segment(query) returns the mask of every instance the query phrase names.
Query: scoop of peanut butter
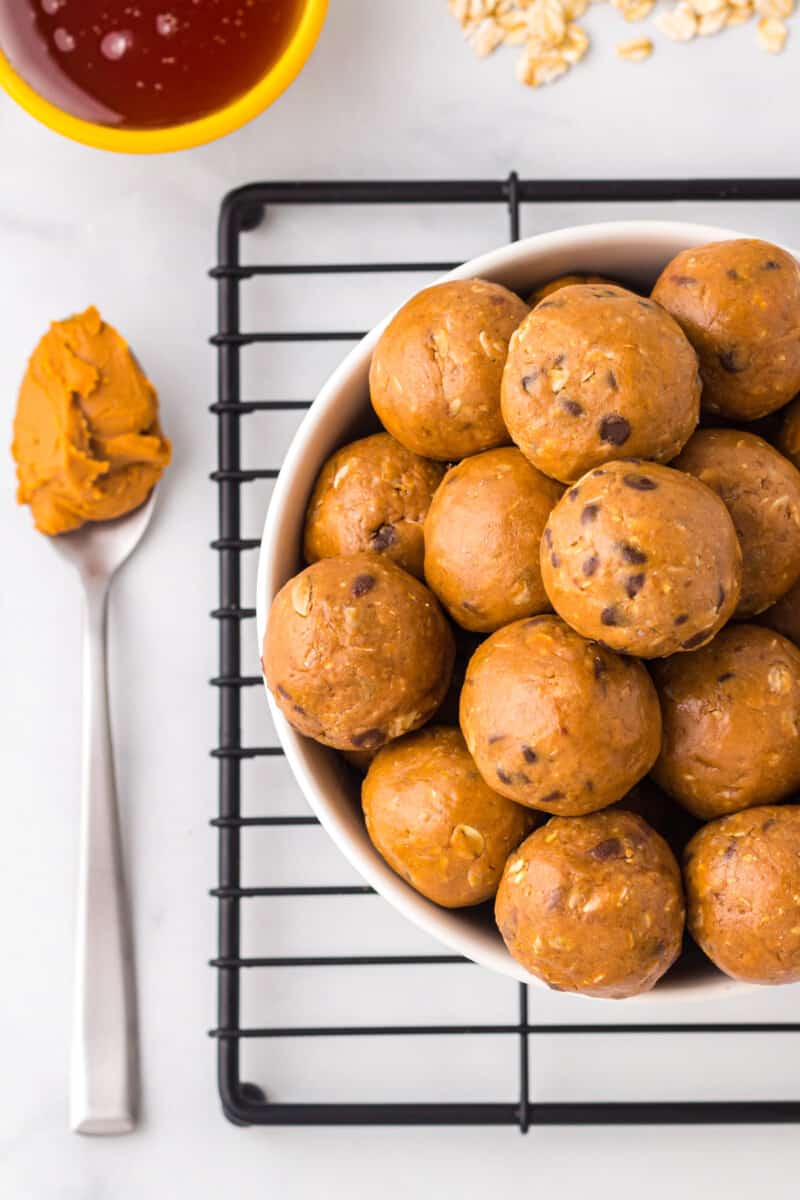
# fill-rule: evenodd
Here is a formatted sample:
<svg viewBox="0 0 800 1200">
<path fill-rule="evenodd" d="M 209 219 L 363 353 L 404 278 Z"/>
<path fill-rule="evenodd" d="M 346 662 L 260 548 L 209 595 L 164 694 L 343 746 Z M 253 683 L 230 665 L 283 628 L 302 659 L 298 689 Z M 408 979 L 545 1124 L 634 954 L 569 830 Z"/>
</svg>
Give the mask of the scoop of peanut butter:
<svg viewBox="0 0 800 1200">
<path fill-rule="evenodd" d="M 157 394 L 124 340 L 91 306 L 84 313 L 53 323 L 32 354 L 19 393 L 12 452 L 17 463 L 18 503 L 30 505 L 37 530 L 53 536 L 73 530 L 88 522 L 117 518 L 142 504 L 170 461 L 171 449 L 159 426 Z"/>
</svg>

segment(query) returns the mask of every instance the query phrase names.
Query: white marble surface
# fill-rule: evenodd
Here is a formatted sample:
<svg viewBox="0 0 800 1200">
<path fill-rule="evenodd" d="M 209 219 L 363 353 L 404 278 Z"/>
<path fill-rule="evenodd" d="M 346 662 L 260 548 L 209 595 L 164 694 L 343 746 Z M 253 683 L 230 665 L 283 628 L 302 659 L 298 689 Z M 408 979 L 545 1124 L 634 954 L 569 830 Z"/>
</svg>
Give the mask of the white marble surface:
<svg viewBox="0 0 800 1200">
<path fill-rule="evenodd" d="M 126 332 L 161 389 L 165 422 L 177 448 L 154 529 L 115 589 L 112 614 L 113 708 L 128 865 L 134 899 L 141 1005 L 144 1108 L 141 1131 L 123 1140 L 83 1141 L 65 1131 L 77 786 L 79 609 L 77 587 L 13 503 L 13 475 L 8 456 L 0 458 L 4 723 L 0 747 L 3 787 L 3 844 L 0 897 L 3 961 L 0 1195 L 11 1200 L 130 1200 L 141 1196 L 252 1197 L 466 1195 L 559 1188 L 564 1195 L 667 1197 L 682 1185 L 743 1198 L 758 1189 L 779 1198 L 796 1194 L 797 1135 L 792 1129 L 550 1130 L 520 1138 L 511 1130 L 236 1130 L 222 1119 L 215 1091 L 213 1047 L 204 1034 L 214 1021 L 214 908 L 205 891 L 214 882 L 215 769 L 206 754 L 215 737 L 215 699 L 205 682 L 215 669 L 214 631 L 206 613 L 215 603 L 214 492 L 206 477 L 214 462 L 214 356 L 205 341 L 214 324 L 214 290 L 204 271 L 213 263 L 215 210 L 226 189 L 255 178 L 501 177 L 512 167 L 531 177 L 789 173 L 797 170 L 798 48 L 773 61 L 754 49 L 752 28 L 686 47 L 666 45 L 644 68 L 616 64 L 611 46 L 630 32 L 610 10 L 594 10 L 586 22 L 598 35 L 598 49 L 565 84 L 534 94 L 517 87 L 508 55 L 479 66 L 463 48 L 442 0 L 335 0 L 318 52 L 297 85 L 264 117 L 220 144 L 177 157 L 143 160 L 106 157 L 58 139 L 0 99 L 1 419 L 7 431 L 26 354 L 49 319 L 93 301 Z M 564 1043 L 535 1049 L 536 1095 L 638 1095 L 659 1084 L 667 1097 L 800 1094 L 800 1049 L 787 1040 L 717 1042 Z M 384 1044 L 385 1058 L 341 1044 L 248 1046 L 246 1071 L 279 1098 L 508 1097 L 514 1073 L 510 1043 L 464 1041 L 456 1048 L 425 1043 L 422 1054 Z M 253 1022 L 514 1019 L 514 987 L 466 967 L 449 975 L 387 975 L 248 978 L 243 1019 Z M 264 251 L 284 258 L 362 250 L 380 254 L 390 231 L 398 258 L 425 244 L 447 258 L 486 248 L 504 236 L 501 219 L 469 209 L 440 228 L 421 215 L 397 233 L 365 213 L 334 226 L 326 213 L 279 217 L 262 235 Z M 354 925 L 352 910 L 251 909 L 245 913 L 244 948 L 267 954 L 267 946 L 423 948 L 428 944 L 376 899 Z M 245 879 L 352 878 L 321 832 L 300 843 L 253 839 L 245 854 Z M 326 366 L 321 357 L 295 366 L 276 352 L 248 362 L 250 394 L 309 394 Z M 798 991 L 786 989 L 690 1013 L 700 1019 L 789 1018 L 796 1015 Z M 766 207 L 728 214 L 712 206 L 701 214 L 800 244 L 800 212 Z M 253 767 L 244 799 L 251 812 L 301 809 L 289 780 Z M 371 294 L 319 285 L 316 301 L 363 321 L 397 298 L 397 282 Z M 248 315 L 325 321 L 299 292 L 248 294 Z M 564 1020 L 620 1018 L 618 1009 L 543 996 L 535 1015 Z M 264 741 L 266 708 L 255 695 L 246 702 L 245 733 Z M 591 218 L 579 208 L 527 216 L 528 229 Z M 246 503 L 247 532 L 256 533 L 266 494 L 254 491 Z M 263 463 L 275 448 L 255 424 L 247 450 Z M 387 1082 L 384 1060 L 399 1077 Z"/>
</svg>

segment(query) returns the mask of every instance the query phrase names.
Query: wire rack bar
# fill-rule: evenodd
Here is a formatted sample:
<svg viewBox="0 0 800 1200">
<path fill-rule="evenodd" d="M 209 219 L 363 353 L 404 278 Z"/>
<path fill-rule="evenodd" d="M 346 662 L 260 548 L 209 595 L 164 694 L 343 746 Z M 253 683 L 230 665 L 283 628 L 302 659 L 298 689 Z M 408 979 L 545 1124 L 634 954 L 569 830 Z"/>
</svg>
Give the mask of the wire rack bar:
<svg viewBox="0 0 800 1200">
<path fill-rule="evenodd" d="M 240 557 L 258 548 L 258 539 L 241 536 L 240 490 L 246 483 L 277 478 L 278 468 L 244 469 L 240 457 L 243 419 L 256 412 L 302 412 L 311 401 L 248 399 L 241 395 L 240 354 L 246 347 L 261 343 L 349 342 L 362 338 L 361 331 L 241 330 L 240 286 L 252 278 L 417 272 L 440 273 L 457 265 L 449 261 L 414 261 L 263 263 L 241 261 L 241 237 L 261 224 L 266 208 L 283 205 L 501 205 L 507 212 L 510 241 L 519 238 L 522 204 L 800 201 L 800 179 L 592 180 L 521 180 L 513 173 L 503 180 L 437 181 L 263 182 L 236 189 L 223 200 L 218 229 L 218 262 L 211 272 L 218 290 L 218 323 L 211 341 L 218 353 L 217 401 L 210 408 L 217 421 L 218 458 L 211 478 L 218 488 L 218 535 L 212 544 L 219 568 L 219 602 L 213 613 L 219 644 L 219 673 L 210 681 L 217 690 L 219 711 L 218 745 L 211 751 L 219 770 L 219 813 L 211 823 L 218 835 L 218 886 L 211 891 L 218 908 L 217 956 L 210 961 L 218 974 L 218 1022 L 211 1034 L 217 1045 L 219 1091 L 224 1113 L 233 1123 L 264 1125 L 407 1125 L 411 1124 L 516 1125 L 521 1131 L 549 1125 L 749 1124 L 800 1122 L 800 1101 L 599 1102 L 539 1103 L 531 1098 L 531 1040 L 559 1036 L 797 1034 L 800 1023 L 540 1024 L 530 1020 L 528 988 L 519 984 L 518 1021 L 498 1024 L 248 1027 L 240 1025 L 240 975 L 254 970 L 472 965 L 456 955 L 337 955 L 242 957 L 240 946 L 240 912 L 243 901 L 322 896 L 353 897 L 376 894 L 368 886 L 241 886 L 241 839 L 248 829 L 317 826 L 315 816 L 241 816 L 241 762 L 260 757 L 280 757 L 280 747 L 243 746 L 241 738 L 241 690 L 259 685 L 261 677 L 241 672 L 241 623 L 255 617 L 254 608 L 241 606 Z M 258 1087 L 241 1079 L 239 1049 L 242 1040 L 415 1037 L 503 1036 L 518 1039 L 516 1099 L 507 1103 L 284 1103 L 269 1101 Z"/>
</svg>

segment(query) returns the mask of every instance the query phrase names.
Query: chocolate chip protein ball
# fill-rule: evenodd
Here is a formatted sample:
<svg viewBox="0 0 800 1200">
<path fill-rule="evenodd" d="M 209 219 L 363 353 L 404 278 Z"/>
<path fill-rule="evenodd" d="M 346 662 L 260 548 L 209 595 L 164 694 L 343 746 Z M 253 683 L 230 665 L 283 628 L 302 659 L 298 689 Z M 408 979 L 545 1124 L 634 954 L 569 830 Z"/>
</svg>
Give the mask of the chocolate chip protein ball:
<svg viewBox="0 0 800 1200">
<path fill-rule="evenodd" d="M 385 432 L 354 441 L 337 451 L 325 464 L 314 487 L 306 517 L 304 540 L 305 558 L 309 562 L 338 555 L 370 551 L 384 555 L 418 577 L 422 575 L 424 554 L 423 525 L 432 497 L 444 474 L 443 466 L 414 454 Z"/>
<path fill-rule="evenodd" d="M 696 432 L 672 466 L 693 475 L 720 496 L 732 518 L 742 551 L 742 586 L 735 616 L 746 617 L 761 612 L 787 591 L 800 575 L 800 473 L 791 462 L 761 438 L 748 433 L 724 429 L 704 429 Z"/>
<path fill-rule="evenodd" d="M 564 482 L 572 482 L 593 467 L 629 454 L 665 462 L 675 457 L 695 429 L 699 415 L 700 383 L 695 352 L 674 320 L 651 301 L 613 285 L 582 285 L 565 287 L 538 304 L 512 337 L 502 383 L 502 413 L 513 441 L 537 469 Z"/>
<path fill-rule="evenodd" d="M 666 842 L 638 815 L 622 810 L 612 809 L 572 819 L 554 818 L 533 833 L 509 859 L 499 887 L 495 909 L 498 926 L 511 956 L 553 989 L 604 998 L 625 998 L 651 990 L 680 954 L 685 915 L 680 869 Z"/>
<path fill-rule="evenodd" d="M 661 719 L 657 696 L 647 671 L 635 660 L 625 659 L 581 637 L 556 616 L 541 616 L 516 622 L 494 633 L 479 647 L 469 664 L 461 696 L 460 724 L 470 751 L 488 785 L 516 802 L 547 812 L 571 816 L 597 811 L 619 800 L 650 769 L 660 751 Z"/>
<path fill-rule="evenodd" d="M 289 580 L 273 599 L 264 640 L 262 663 L 268 687 L 285 718 L 302 734 L 340 750 L 371 750 L 425 723 L 438 708 L 448 688 L 454 655 L 453 635 L 433 594 L 417 579 L 374 553 L 323 559 Z"/>
<path fill-rule="evenodd" d="M 682 252 L 665 267 L 654 288 L 651 296 L 677 320 L 698 353 L 703 384 L 703 407 L 710 412 L 745 421 L 753 420 L 783 407 L 800 391 L 800 268 L 792 256 L 778 247 L 756 239 L 740 239 L 702 245 Z"/>
<path fill-rule="evenodd" d="M 692 650 L 710 640 L 735 611 L 740 593 L 741 553 L 732 519 L 719 496 L 690 475 L 651 463 L 633 460 L 610 463 L 585 475 L 552 510 L 542 541 L 541 557 L 543 582 L 554 609 L 583 636 L 597 639 L 616 650 L 646 658 L 666 656 L 681 650 Z"/>
<path fill-rule="evenodd" d="M 539 561 L 540 540 L 548 517 L 564 488 L 535 469 L 515 447 L 504 447 L 469 457 L 450 470 L 434 496 L 425 524 L 425 579 L 456 622 L 470 631 L 492 631 L 518 618 L 539 613 L 551 608 L 542 583 Z"/>
<path fill-rule="evenodd" d="M 797 645 L 800 645 L 800 580 L 790 590 L 768 609 L 759 616 L 758 623 L 771 629 L 787 638 Z"/>
<path fill-rule="evenodd" d="M 451 461 L 510 441 L 500 411 L 500 384 L 511 335 L 529 310 L 518 296 L 498 284 L 474 279 L 447 282 L 421 291 L 400 309 L 382 334 L 373 354 L 369 378 L 372 404 L 385 428 L 407 448 L 428 458 Z"/>
<path fill-rule="evenodd" d="M 752 808 L 706 824 L 688 845 L 684 859 L 689 928 L 693 937 L 718 968 L 735 979 L 757 984 L 787 984 L 800 981 L 800 807 L 787 805 Z"/>
<path fill-rule="evenodd" d="M 787 406 L 785 413 L 781 414 L 782 420 L 776 441 L 778 447 L 782 452 L 796 467 L 800 467 L 800 396 Z"/>
<path fill-rule="evenodd" d="M 559 276 L 536 288 L 527 298 L 527 303 L 533 308 L 544 299 L 565 287 L 580 284 L 590 284 L 618 286 L 611 280 L 599 275 L 582 273 L 576 273 Z"/>
<path fill-rule="evenodd" d="M 656 782 L 697 817 L 706 820 L 752 806 L 782 800 L 800 786 L 800 650 L 781 635 L 754 625 L 731 625 L 720 633 L 711 644 L 694 654 L 677 656 L 652 666 L 663 714 L 663 739 L 661 752 L 652 773 Z"/>
<path fill-rule="evenodd" d="M 482 903 L 496 894 L 505 861 L 536 823 L 532 813 L 488 788 L 477 770 L 459 730 L 442 726 L 431 726 L 382 748 L 371 766 L 362 787 L 362 802 L 368 833 L 377 850 L 397 874 L 428 899 L 449 909 Z"/>
</svg>

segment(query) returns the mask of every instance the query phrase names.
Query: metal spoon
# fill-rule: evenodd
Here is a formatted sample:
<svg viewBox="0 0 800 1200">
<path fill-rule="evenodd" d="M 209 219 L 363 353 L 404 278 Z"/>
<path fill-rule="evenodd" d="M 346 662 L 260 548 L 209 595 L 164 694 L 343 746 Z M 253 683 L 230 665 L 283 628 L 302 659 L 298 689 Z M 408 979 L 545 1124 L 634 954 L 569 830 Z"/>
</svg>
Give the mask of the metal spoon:
<svg viewBox="0 0 800 1200">
<path fill-rule="evenodd" d="M 83 583 L 85 606 L 83 643 L 82 770 L 74 1009 L 71 1055 L 70 1126 L 75 1133 L 108 1135 L 130 1132 L 136 1125 L 138 1094 L 138 1058 L 134 964 L 129 911 L 124 880 L 108 703 L 106 655 L 107 601 L 111 579 L 139 543 L 149 523 L 156 499 L 155 488 L 145 505 L 115 521 L 88 523 L 77 531 L 52 538 L 51 543 L 77 570 Z"/>
</svg>

